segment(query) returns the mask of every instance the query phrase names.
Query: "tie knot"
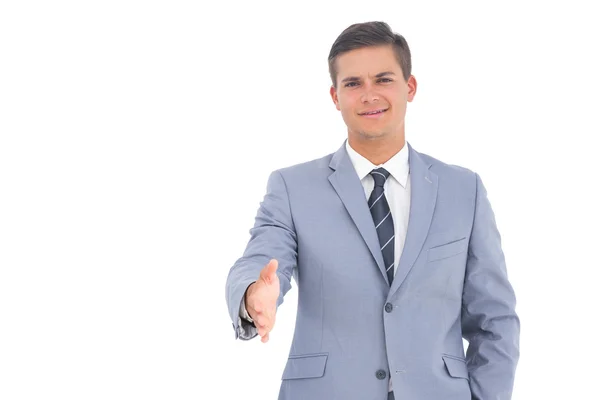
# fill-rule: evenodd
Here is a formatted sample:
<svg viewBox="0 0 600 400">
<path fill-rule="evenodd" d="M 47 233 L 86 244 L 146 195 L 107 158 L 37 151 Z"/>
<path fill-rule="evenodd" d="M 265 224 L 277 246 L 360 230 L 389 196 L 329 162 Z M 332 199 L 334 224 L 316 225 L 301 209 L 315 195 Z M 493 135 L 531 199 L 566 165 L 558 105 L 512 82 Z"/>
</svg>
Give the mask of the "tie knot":
<svg viewBox="0 0 600 400">
<path fill-rule="evenodd" d="M 386 169 L 382 168 L 373 169 L 370 173 L 374 180 L 375 184 L 375 186 L 383 187 L 386 180 L 389 176 L 390 174 Z"/>
</svg>

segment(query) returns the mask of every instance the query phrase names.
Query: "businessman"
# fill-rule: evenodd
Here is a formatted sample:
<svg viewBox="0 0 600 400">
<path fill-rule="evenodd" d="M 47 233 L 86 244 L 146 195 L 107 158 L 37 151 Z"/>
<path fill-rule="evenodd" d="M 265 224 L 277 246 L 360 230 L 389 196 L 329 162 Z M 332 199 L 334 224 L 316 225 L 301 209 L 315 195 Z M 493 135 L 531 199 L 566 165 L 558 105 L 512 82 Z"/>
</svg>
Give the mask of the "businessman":
<svg viewBox="0 0 600 400">
<path fill-rule="evenodd" d="M 407 103 L 413 101 L 418 86 L 411 72 L 411 54 L 406 40 L 381 21 L 350 25 L 335 41 L 329 54 L 330 94 L 347 127 L 347 138 L 338 150 L 322 158 L 273 171 L 268 178 L 266 195 L 260 205 L 246 250 L 230 269 L 226 284 L 226 299 L 236 338 L 248 340 L 258 336 L 266 343 L 274 327 L 277 310 L 295 279 L 298 290 L 298 304 L 295 330 L 279 393 L 279 400 L 385 399 L 428 400 L 510 400 L 519 353 L 520 322 L 515 310 L 516 298 L 508 277 L 499 233 L 481 176 L 466 168 L 448 164 L 416 150 L 405 140 L 405 118 Z M 467 352 L 463 347 L 463 337 L 468 341 Z"/>
</svg>

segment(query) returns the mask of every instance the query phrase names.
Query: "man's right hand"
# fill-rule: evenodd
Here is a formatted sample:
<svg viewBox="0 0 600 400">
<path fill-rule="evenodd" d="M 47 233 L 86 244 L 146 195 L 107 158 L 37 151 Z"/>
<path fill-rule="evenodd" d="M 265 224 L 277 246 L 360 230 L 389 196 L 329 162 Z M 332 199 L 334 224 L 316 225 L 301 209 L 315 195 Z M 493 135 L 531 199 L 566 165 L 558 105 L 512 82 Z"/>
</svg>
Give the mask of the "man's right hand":
<svg viewBox="0 0 600 400">
<path fill-rule="evenodd" d="M 279 262 L 275 259 L 271 259 L 269 263 L 262 269 L 258 280 L 250 285 L 245 294 L 245 302 L 246 308 L 250 316 L 254 321 L 262 342 L 265 343 L 269 340 L 269 332 L 273 329 L 277 308 L 277 300 L 280 294 L 280 283 L 276 272 Z"/>
</svg>

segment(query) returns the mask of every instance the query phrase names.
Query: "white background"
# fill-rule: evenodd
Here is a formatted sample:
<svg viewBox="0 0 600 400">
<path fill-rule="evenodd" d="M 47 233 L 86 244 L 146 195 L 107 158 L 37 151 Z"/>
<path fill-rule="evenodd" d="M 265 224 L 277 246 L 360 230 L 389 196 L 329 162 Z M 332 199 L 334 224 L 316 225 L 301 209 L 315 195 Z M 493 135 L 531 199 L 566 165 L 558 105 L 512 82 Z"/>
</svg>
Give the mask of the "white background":
<svg viewBox="0 0 600 400">
<path fill-rule="evenodd" d="M 497 220 L 522 323 L 521 352 L 513 399 L 592 398 L 598 394 L 598 248 L 598 151 L 599 31 L 592 1 L 520 1 L 493 2 L 467 1 L 318 2 L 318 6 L 302 3 L 141 1 L 65 2 L 4 1 L 0 7 L 0 399 L 275 399 L 292 338 L 296 303 L 295 281 L 282 306 L 269 343 L 235 341 L 225 301 L 225 280 L 230 267 L 242 254 L 271 170 L 334 153 L 346 138 L 345 124 L 330 99 L 327 55 L 337 35 L 351 23 L 382 19 L 408 40 L 419 91 L 407 110 L 406 137 L 416 150 L 479 172 L 486 186 Z"/>
</svg>

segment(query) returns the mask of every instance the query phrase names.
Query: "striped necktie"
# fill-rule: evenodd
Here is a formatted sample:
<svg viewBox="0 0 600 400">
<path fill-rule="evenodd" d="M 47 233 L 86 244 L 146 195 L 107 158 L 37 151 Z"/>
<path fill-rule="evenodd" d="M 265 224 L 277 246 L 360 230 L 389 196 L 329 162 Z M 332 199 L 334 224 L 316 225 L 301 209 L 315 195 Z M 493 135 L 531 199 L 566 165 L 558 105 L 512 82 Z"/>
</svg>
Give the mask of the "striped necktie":
<svg viewBox="0 0 600 400">
<path fill-rule="evenodd" d="M 384 194 L 384 184 L 390 173 L 383 168 L 377 168 L 369 173 L 373 177 L 375 185 L 368 201 L 369 208 L 375 225 L 390 286 L 394 275 L 394 225 L 389 205 Z"/>
</svg>

